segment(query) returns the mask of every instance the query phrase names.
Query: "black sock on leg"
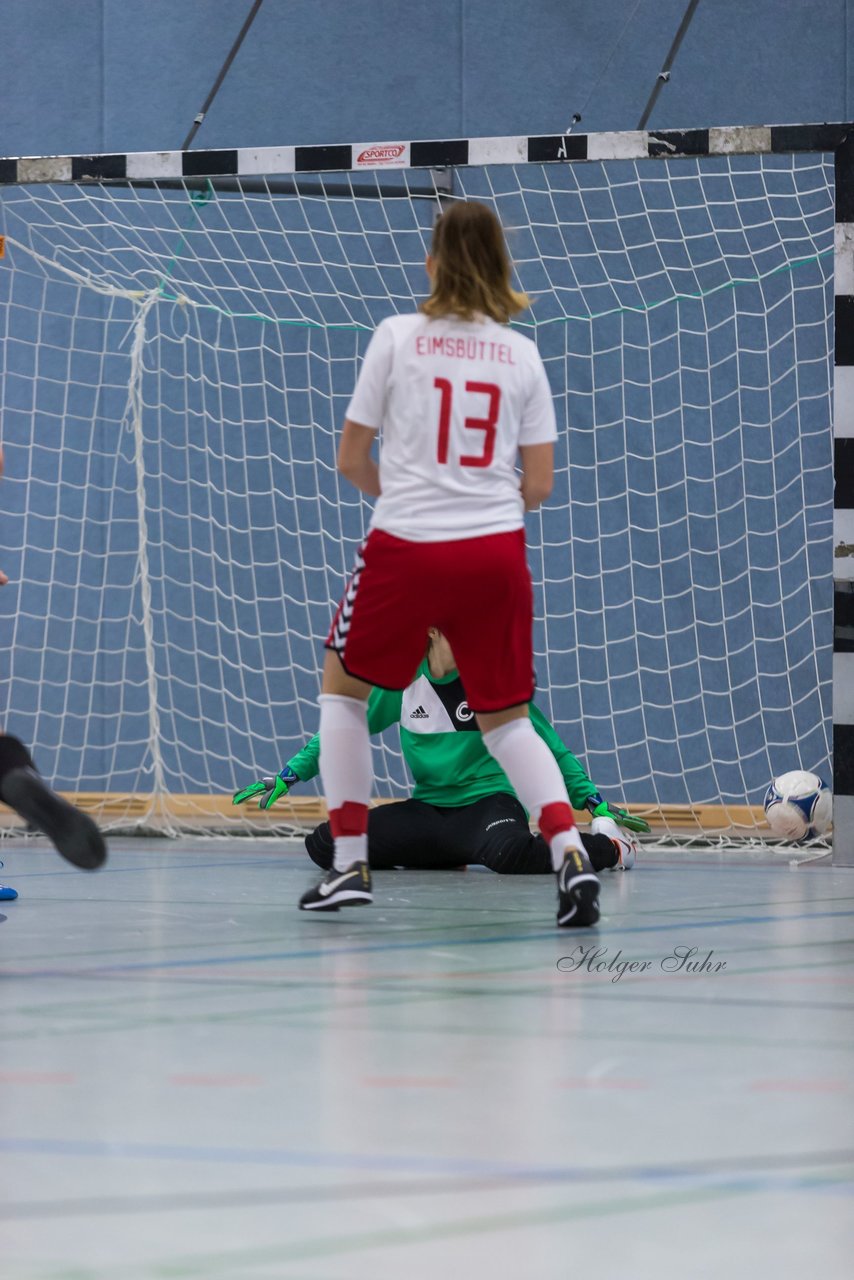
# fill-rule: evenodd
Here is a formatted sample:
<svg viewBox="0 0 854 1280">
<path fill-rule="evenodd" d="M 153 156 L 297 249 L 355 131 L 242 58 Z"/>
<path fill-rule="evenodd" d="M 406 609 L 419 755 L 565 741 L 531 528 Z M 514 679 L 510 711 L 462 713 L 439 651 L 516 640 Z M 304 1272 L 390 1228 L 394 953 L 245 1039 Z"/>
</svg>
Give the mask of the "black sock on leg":
<svg viewBox="0 0 854 1280">
<path fill-rule="evenodd" d="M 597 872 L 617 867 L 619 856 L 613 841 L 605 835 L 600 833 L 594 834 L 582 831 L 581 839 L 594 870 Z"/>
</svg>

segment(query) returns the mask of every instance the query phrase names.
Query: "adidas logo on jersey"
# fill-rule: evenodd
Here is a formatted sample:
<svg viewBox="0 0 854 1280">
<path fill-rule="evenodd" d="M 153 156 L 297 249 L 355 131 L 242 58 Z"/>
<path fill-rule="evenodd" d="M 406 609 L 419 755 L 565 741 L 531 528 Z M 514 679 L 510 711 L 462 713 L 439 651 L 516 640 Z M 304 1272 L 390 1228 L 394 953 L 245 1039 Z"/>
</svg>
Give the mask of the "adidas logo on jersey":
<svg viewBox="0 0 854 1280">
<path fill-rule="evenodd" d="M 429 714 L 421 704 L 410 714 L 410 718 L 421 720 L 429 718 Z"/>
</svg>

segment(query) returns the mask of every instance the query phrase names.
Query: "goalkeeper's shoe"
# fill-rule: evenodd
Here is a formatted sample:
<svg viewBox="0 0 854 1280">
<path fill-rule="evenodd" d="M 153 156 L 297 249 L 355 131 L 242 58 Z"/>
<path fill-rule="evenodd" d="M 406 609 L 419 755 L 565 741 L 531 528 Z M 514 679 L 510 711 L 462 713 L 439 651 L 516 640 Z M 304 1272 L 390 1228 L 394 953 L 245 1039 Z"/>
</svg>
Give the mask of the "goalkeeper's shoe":
<svg viewBox="0 0 854 1280">
<path fill-rule="evenodd" d="M 286 794 L 295 783 L 299 781 L 298 776 L 289 766 L 285 766 L 278 775 L 265 777 L 234 793 L 232 803 L 236 805 L 257 797 L 259 809 L 266 810 L 272 807 L 280 797 Z"/>
<path fill-rule="evenodd" d="M 372 888 L 370 871 L 367 861 L 356 861 L 343 871 L 338 871 L 333 865 L 321 881 L 301 897 L 299 906 L 301 910 L 322 911 L 337 911 L 340 906 L 352 906 L 372 903 Z"/>
<path fill-rule="evenodd" d="M 76 808 L 52 790 L 32 767 L 14 768 L 5 774 L 0 783 L 0 797 L 26 821 L 49 838 L 59 853 L 74 866 L 84 870 L 96 870 L 106 861 L 107 847 L 103 836 L 93 819 Z"/>
<path fill-rule="evenodd" d="M 617 859 L 610 869 L 615 870 L 628 870 L 635 865 L 638 848 L 637 842 L 632 838 L 631 833 L 623 829 L 610 817 L 594 817 L 590 827 L 591 835 L 608 837 L 616 849 Z"/>
<path fill-rule="evenodd" d="M 632 832 L 643 833 L 650 833 L 650 825 L 646 820 L 630 813 L 625 808 L 607 803 L 597 791 L 585 800 L 585 806 L 594 818 L 606 817 L 611 819 L 621 826 Z"/>
<path fill-rule="evenodd" d="M 599 919 L 599 895 L 600 883 L 586 854 L 573 847 L 566 849 L 563 863 L 557 873 L 558 901 L 557 924 L 562 927 L 581 927 L 595 925 Z"/>
</svg>

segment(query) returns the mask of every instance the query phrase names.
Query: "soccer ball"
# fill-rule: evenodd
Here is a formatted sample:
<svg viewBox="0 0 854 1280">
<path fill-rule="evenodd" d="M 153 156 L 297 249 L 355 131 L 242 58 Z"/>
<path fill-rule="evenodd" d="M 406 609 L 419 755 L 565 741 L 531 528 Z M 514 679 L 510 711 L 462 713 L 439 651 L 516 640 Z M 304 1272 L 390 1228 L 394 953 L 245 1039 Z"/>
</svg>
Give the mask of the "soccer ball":
<svg viewBox="0 0 854 1280">
<path fill-rule="evenodd" d="M 830 826 L 832 814 L 832 795 L 830 789 L 817 775 L 797 769 L 776 778 L 769 787 L 764 798 L 764 808 L 767 821 L 773 833 L 780 838 L 790 841 L 801 841 L 818 837 L 824 834 Z"/>
</svg>

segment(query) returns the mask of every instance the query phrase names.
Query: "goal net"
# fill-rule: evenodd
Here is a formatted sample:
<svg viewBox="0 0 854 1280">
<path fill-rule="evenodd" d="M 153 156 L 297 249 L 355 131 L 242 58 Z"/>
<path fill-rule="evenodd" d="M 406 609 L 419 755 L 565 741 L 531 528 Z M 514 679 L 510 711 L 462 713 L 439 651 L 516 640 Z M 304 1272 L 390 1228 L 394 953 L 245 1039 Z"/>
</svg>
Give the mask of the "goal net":
<svg viewBox="0 0 854 1280">
<path fill-rule="evenodd" d="M 536 603 L 537 700 L 604 794 L 656 819 L 658 833 L 761 836 L 761 796 L 773 775 L 798 767 L 828 775 L 832 653 L 832 299 L 834 198 L 832 152 L 544 163 L 527 162 L 330 172 L 219 177 L 62 181 L 24 161 L 0 192 L 0 336 L 0 410 L 7 465 L 2 487 L 4 567 L 11 580 L 0 596 L 9 650 L 0 679 L 0 719 L 32 746 L 41 771 L 111 824 L 223 830 L 266 830 L 272 820 L 229 806 L 232 789 L 279 768 L 315 731 L 321 641 L 370 514 L 370 504 L 335 473 L 335 439 L 370 333 L 384 315 L 412 310 L 425 292 L 423 259 L 441 202 L 474 197 L 494 205 L 507 231 L 519 283 L 535 304 L 518 322 L 540 347 L 555 397 L 560 432 L 554 497 L 527 524 Z M 409 789 L 394 729 L 375 745 L 376 797 L 402 797 Z M 272 819 L 281 828 L 312 818 L 317 783 L 303 785 Z"/>
</svg>

